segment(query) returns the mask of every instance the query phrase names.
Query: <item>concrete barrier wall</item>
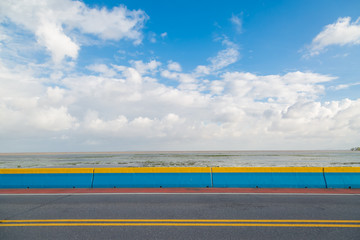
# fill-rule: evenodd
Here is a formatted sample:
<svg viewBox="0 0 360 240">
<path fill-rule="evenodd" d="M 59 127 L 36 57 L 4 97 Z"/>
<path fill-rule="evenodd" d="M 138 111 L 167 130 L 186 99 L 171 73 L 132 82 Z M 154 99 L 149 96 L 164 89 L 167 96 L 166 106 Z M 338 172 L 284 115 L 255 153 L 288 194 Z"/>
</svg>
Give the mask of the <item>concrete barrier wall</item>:
<svg viewBox="0 0 360 240">
<path fill-rule="evenodd" d="M 168 187 L 166 188 L 175 187 L 211 187 L 211 172 L 210 168 L 194 167 L 190 168 L 170 167 L 161 167 L 159 168 L 95 168 L 93 187 L 96 188 L 124 188 L 128 187 L 133 188 L 151 188 Z"/>
<path fill-rule="evenodd" d="M 152 188 L 201 187 L 228 188 L 226 187 L 249 188 L 356 188 L 360 188 L 360 167 L 331 167 L 327 168 L 299 167 L 274 167 L 234 168 L 170 167 L 161 167 L 157 168 L 54 168 L 32 169 L 0 169 L 0 188 L 115 188 Z"/>
<path fill-rule="evenodd" d="M 324 174 L 328 188 L 360 188 L 360 167 L 325 167 L 324 170 Z"/>
<path fill-rule="evenodd" d="M 228 187 L 243 188 L 325 188 L 326 186 L 323 174 L 323 168 L 305 167 L 279 167 L 253 168 L 249 167 L 245 168 L 241 167 L 239 168 L 233 167 L 231 168 L 212 168 L 213 183 L 213 187 L 217 187 L 224 188 Z"/>
<path fill-rule="evenodd" d="M 0 188 L 90 188 L 93 178 L 93 168 L 43 168 L 41 169 L 0 169 Z"/>
</svg>

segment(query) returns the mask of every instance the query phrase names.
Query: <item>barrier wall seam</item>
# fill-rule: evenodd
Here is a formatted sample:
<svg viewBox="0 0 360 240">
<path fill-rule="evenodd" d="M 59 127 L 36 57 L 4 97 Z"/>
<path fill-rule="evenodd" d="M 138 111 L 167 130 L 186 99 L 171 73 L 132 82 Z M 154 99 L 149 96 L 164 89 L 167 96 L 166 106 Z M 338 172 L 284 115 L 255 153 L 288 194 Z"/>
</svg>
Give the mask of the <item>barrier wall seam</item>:
<svg viewBox="0 0 360 240">
<path fill-rule="evenodd" d="M 92 174 L 91 187 L 92 189 L 93 187 L 94 180 L 95 174 L 95 168 L 93 168 Z"/>
<path fill-rule="evenodd" d="M 328 187 L 326 178 L 325 173 L 325 168 L 322 168 L 323 172 L 323 174 L 325 185 L 326 190 Z"/>
</svg>

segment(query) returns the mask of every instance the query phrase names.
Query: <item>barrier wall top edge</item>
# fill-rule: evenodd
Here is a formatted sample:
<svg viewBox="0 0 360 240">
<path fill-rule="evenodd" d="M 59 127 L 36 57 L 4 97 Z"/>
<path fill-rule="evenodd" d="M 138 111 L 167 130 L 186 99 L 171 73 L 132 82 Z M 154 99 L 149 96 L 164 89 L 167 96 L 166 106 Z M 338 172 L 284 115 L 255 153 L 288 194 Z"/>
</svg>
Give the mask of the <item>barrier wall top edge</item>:
<svg viewBox="0 0 360 240">
<path fill-rule="evenodd" d="M 92 174 L 93 172 L 93 168 L 19 168 L 15 169 L 0 169 L 0 174 L 49 174 L 47 173 L 56 174 L 63 174 L 70 173 L 74 174 L 79 173 L 87 173 Z"/>
<path fill-rule="evenodd" d="M 94 173 L 212 173 L 279 173 L 283 172 L 296 173 L 294 172 L 303 173 L 320 173 L 324 171 L 326 173 L 360 173 L 360 167 L 324 167 L 326 168 L 318 167 L 212 167 L 214 168 L 206 167 L 145 167 L 123 168 L 118 168 L 28 168 L 6 169 L 0 169 L 0 174 L 43 174 L 50 173 L 48 174 L 85 173 L 91 174 Z"/>
<path fill-rule="evenodd" d="M 288 172 L 293 173 L 293 172 L 306 173 L 322 173 L 324 168 L 320 167 L 214 167 L 216 168 L 212 168 L 212 172 L 215 173 L 279 173 L 284 172 L 284 173 Z"/>
<path fill-rule="evenodd" d="M 95 168 L 94 171 L 95 175 L 97 173 L 210 173 L 212 168 L 208 167 L 135 167 L 133 168 Z"/>
<path fill-rule="evenodd" d="M 325 167 L 324 170 L 325 173 L 360 173 L 360 167 Z"/>
</svg>

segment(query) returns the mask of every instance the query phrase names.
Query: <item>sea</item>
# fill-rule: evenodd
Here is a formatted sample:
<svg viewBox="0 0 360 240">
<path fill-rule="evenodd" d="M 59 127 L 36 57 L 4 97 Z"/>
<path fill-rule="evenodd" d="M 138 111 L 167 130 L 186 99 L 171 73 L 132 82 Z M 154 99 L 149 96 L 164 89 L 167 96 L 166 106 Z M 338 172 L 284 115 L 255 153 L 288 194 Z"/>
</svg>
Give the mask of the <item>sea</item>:
<svg viewBox="0 0 360 240">
<path fill-rule="evenodd" d="M 360 151 L 190 151 L 172 151 L 168 152 L 158 151 L 150 151 L 148 152 L 92 152 L 70 153 L 0 153 L 0 168 L 50 168 L 73 167 L 291 167 L 328 167 L 349 166 L 360 167 Z"/>
</svg>

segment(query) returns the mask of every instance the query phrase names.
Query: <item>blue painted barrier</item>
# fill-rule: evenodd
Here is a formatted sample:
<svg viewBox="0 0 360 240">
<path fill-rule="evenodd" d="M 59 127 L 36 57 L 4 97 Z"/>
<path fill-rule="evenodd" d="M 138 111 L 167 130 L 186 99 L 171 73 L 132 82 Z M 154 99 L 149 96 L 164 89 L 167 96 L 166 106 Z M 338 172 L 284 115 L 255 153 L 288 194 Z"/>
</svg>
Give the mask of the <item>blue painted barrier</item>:
<svg viewBox="0 0 360 240">
<path fill-rule="evenodd" d="M 187 187 L 197 187 L 201 188 L 206 187 L 211 187 L 211 173 L 210 168 L 168 168 L 97 168 L 94 171 L 94 177 L 93 188 L 158 188 L 162 187 L 166 188 Z"/>
<path fill-rule="evenodd" d="M 324 173 L 328 188 L 360 188 L 360 167 L 328 167 L 324 168 Z"/>
<path fill-rule="evenodd" d="M 201 188 L 205 187 L 224 188 L 228 187 L 243 188 L 356 188 L 360 188 L 360 167 L 331 167 L 327 168 L 297 167 L 227 168 L 205 168 L 197 167 L 171 168 L 158 168 L 63 168 L 25 169 L 0 169 L 0 188 L 115 188 L 157 188 L 162 187 L 166 188 L 187 187 L 194 187 Z"/>
<path fill-rule="evenodd" d="M 65 169 L 0 169 L 0 188 L 91 188 L 91 186 L 93 175 L 93 169 L 89 168 L 90 169 L 77 168 L 69 169 L 63 168 Z"/>
<path fill-rule="evenodd" d="M 220 188 L 233 187 L 236 188 L 324 188 L 326 187 L 322 168 L 284 167 L 277 167 L 273 168 L 212 168 L 213 188 Z"/>
</svg>

